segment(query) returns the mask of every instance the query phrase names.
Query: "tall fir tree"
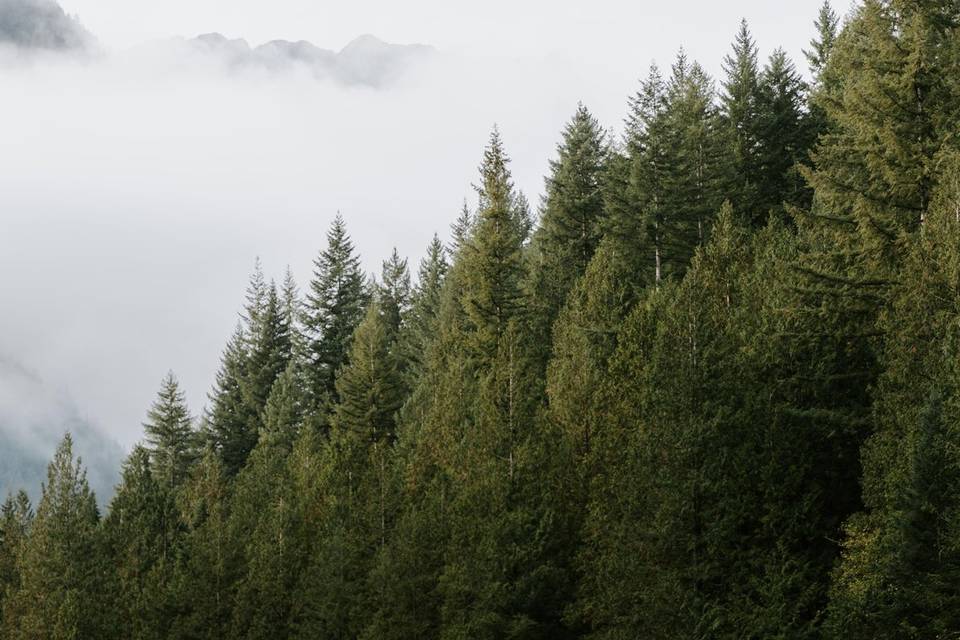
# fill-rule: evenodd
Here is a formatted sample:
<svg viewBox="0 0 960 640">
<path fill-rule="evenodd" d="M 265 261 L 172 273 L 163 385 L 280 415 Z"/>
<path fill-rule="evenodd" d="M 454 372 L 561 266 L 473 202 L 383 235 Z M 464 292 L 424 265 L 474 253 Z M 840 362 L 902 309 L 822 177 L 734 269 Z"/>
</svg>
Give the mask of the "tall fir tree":
<svg viewBox="0 0 960 640">
<path fill-rule="evenodd" d="M 721 99 L 725 133 L 728 139 L 732 169 L 732 180 L 728 188 L 727 196 L 743 219 L 756 226 L 762 226 L 767 212 L 762 209 L 763 203 L 759 200 L 758 193 L 762 179 L 760 173 L 761 162 L 757 156 L 759 117 L 758 102 L 760 86 L 760 72 L 757 47 L 745 19 L 741 23 L 732 46 L 732 52 L 723 59 L 723 67 L 725 75 Z"/>
<path fill-rule="evenodd" d="M 523 306 L 521 285 L 523 269 L 522 246 L 525 239 L 521 234 L 523 226 L 518 220 L 517 211 L 514 206 L 516 195 L 507 166 L 509 162 L 499 132 L 495 129 L 491 135 L 480 170 L 479 205 L 470 240 L 463 248 L 463 282 L 462 305 L 471 324 L 471 332 L 477 355 L 482 360 L 492 360 L 496 353 L 499 339 L 507 329 L 508 323 L 521 311 Z"/>
<path fill-rule="evenodd" d="M 197 457 L 198 440 L 184 395 L 173 372 L 169 372 L 162 382 L 158 396 L 148 413 L 148 419 L 144 426 L 145 436 L 154 474 L 171 489 L 179 486 L 186 478 L 188 470 Z"/>
<path fill-rule="evenodd" d="M 322 423 L 326 421 L 326 411 L 336 403 L 335 379 L 339 370 L 347 360 L 350 340 L 355 329 L 362 319 L 367 299 L 364 275 L 342 217 L 338 213 L 327 235 L 327 246 L 315 261 L 315 270 L 307 298 L 308 306 L 305 322 L 309 338 L 308 347 L 308 392 L 315 418 Z"/>
<path fill-rule="evenodd" d="M 760 77 L 757 98 L 757 158 L 758 164 L 757 205 L 760 210 L 784 219 L 785 207 L 810 207 L 811 194 L 799 172 L 798 164 L 807 160 L 814 141 L 811 121 L 805 107 L 807 86 L 783 50 L 777 48 L 770 57 Z"/>
<path fill-rule="evenodd" d="M 557 158 L 550 163 L 550 175 L 546 180 L 546 193 L 540 225 L 534 239 L 535 262 L 533 275 L 542 339 L 548 343 L 551 328 L 569 291 L 585 271 L 600 241 L 605 224 L 606 211 L 601 187 L 608 153 L 605 133 L 596 120 L 581 103 L 572 119 L 565 127 L 562 140 L 557 149 Z"/>
<path fill-rule="evenodd" d="M 400 331 L 401 325 L 409 310 L 412 292 L 410 274 L 407 259 L 401 258 L 395 247 L 389 259 L 383 262 L 379 292 L 379 304 L 389 332 L 394 336 Z"/>
</svg>

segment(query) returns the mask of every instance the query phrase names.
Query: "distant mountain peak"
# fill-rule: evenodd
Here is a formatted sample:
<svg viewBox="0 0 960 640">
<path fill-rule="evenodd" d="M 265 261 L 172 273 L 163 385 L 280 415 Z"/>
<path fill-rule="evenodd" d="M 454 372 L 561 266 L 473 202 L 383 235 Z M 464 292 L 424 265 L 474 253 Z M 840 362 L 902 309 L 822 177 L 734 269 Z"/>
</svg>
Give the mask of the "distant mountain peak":
<svg viewBox="0 0 960 640">
<path fill-rule="evenodd" d="M 388 43 L 370 34 L 364 34 L 353 40 L 338 52 L 321 48 L 308 41 L 274 40 L 252 48 L 244 39 L 229 39 L 220 33 L 207 33 L 188 41 L 203 53 L 221 56 L 230 67 L 260 67 L 275 70 L 301 65 L 306 67 L 317 77 L 333 79 L 345 84 L 370 86 L 375 88 L 385 86 L 419 61 L 435 53 L 434 48 L 424 45 L 400 45 Z"/>
</svg>

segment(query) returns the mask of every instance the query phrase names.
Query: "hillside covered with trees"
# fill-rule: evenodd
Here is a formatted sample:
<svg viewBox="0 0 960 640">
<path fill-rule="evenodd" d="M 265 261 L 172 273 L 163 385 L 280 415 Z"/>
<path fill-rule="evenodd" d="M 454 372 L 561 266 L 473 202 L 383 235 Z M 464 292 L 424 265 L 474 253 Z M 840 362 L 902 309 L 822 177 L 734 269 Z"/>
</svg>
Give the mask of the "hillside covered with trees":
<svg viewBox="0 0 960 640">
<path fill-rule="evenodd" d="M 508 152 L 495 129 L 482 155 L 474 202 L 457 217 L 448 243 L 435 236 L 415 268 L 394 251 L 375 278 L 363 273 L 345 221 L 338 216 L 302 292 L 289 274 L 275 282 L 254 271 L 236 331 L 226 344 L 207 410 L 194 417 L 173 374 L 164 379 L 145 421 L 145 440 L 127 458 L 116 496 L 101 514 L 68 435 L 55 453 L 39 502 L 13 494 L 0 509 L 0 639 L 394 639 L 960 638 L 960 4 L 935 0 L 865 0 L 843 20 L 824 4 L 807 54 L 811 83 L 780 49 L 763 61 L 744 21 L 716 81 L 681 52 L 667 68 L 652 67 L 629 102 L 624 136 L 612 137 L 582 105 L 563 130 L 536 214 L 512 182 Z"/>
</svg>

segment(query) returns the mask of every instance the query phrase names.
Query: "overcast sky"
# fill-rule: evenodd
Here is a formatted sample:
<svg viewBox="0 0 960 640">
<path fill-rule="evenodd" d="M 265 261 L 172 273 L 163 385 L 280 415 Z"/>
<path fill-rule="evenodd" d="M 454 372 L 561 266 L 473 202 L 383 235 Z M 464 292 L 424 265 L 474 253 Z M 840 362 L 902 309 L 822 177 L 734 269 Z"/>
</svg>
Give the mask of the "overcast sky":
<svg viewBox="0 0 960 640">
<path fill-rule="evenodd" d="M 164 373 L 171 368 L 180 376 L 195 414 L 202 410 L 223 346 L 231 332 L 255 256 L 261 256 L 268 274 L 279 278 L 289 263 L 303 286 L 335 212 L 341 210 L 368 269 L 374 270 L 394 245 L 415 264 L 434 231 L 444 235 L 468 195 L 491 125 L 500 124 L 518 184 L 536 204 L 562 126 L 582 99 L 606 126 L 620 129 L 627 98 L 654 57 L 666 68 L 680 45 L 715 74 L 743 15 L 748 18 L 763 55 L 781 44 L 805 71 L 801 50 L 809 40 L 820 1 L 665 2 L 509 0 L 461 3 L 447 0 L 320 2 L 313 0 L 64 0 L 63 6 L 99 38 L 109 55 L 94 63 L 45 62 L 2 66 L 4 116 L 0 123 L 0 289 L 0 355 L 30 369 L 126 447 L 140 437 L 140 423 Z M 344 88 L 296 74 L 273 77 L 230 75 L 188 64 L 177 68 L 149 63 L 124 51 L 147 40 L 213 31 L 259 43 L 273 39 L 305 39 L 337 50 L 359 34 L 371 33 L 391 42 L 432 44 L 442 51 L 439 61 L 388 89 Z"/>
</svg>

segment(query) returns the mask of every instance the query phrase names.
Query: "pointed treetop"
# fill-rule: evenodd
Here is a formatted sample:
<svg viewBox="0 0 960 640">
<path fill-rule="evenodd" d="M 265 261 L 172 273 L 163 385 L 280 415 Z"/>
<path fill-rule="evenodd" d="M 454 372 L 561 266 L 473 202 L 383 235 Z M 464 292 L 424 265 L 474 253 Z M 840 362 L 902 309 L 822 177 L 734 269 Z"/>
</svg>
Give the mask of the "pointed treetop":
<svg viewBox="0 0 960 640">
<path fill-rule="evenodd" d="M 473 223 L 473 217 L 467 202 L 465 198 L 460 214 L 457 219 L 451 226 L 451 245 L 449 249 L 450 253 L 455 254 L 468 243 Z"/>
<path fill-rule="evenodd" d="M 758 72 L 758 48 L 752 37 L 747 20 L 743 18 L 732 46 L 732 52 L 726 55 L 723 61 L 723 68 L 727 77 L 723 84 L 725 91 L 725 102 L 746 98 L 756 87 Z"/>
<path fill-rule="evenodd" d="M 159 477 L 174 487 L 185 478 L 189 467 L 193 462 L 196 443 L 191 417 L 187 407 L 185 395 L 181 389 L 175 376 L 171 370 L 163 379 L 157 397 L 148 413 L 147 421 L 143 424 L 148 446 L 144 448 L 150 453 L 153 469 Z"/>
<path fill-rule="evenodd" d="M 819 82 L 838 34 L 839 18 L 830 5 L 829 0 L 825 0 L 820 9 L 818 17 L 814 23 L 817 33 L 816 37 L 810 42 L 810 49 L 803 51 L 809 63 L 810 70 L 816 82 Z"/>
<path fill-rule="evenodd" d="M 396 248 L 394 248 L 390 257 L 382 265 L 382 283 L 379 288 L 380 305 L 389 331 L 396 332 L 408 310 L 412 291 L 407 259 L 401 258 Z"/>
<path fill-rule="evenodd" d="M 263 308 L 266 296 L 266 286 L 265 279 L 260 258 L 256 256 L 253 271 L 251 274 L 246 292 L 244 311 L 241 316 L 245 323 L 249 331 L 254 332 L 259 321 Z"/>
</svg>

